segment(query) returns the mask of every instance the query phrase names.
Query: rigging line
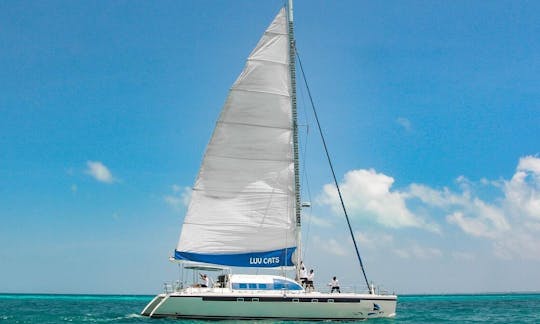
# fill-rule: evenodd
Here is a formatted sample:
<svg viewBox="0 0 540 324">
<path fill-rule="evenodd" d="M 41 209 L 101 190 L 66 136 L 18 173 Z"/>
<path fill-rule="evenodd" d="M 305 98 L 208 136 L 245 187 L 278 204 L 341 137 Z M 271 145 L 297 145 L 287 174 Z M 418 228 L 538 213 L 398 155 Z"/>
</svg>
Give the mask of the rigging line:
<svg viewBox="0 0 540 324">
<path fill-rule="evenodd" d="M 302 179 L 302 188 L 306 188 L 309 203 L 312 201 L 311 196 L 309 180 L 308 176 L 308 172 L 306 164 L 307 158 L 307 153 L 309 134 L 309 120 L 306 107 L 305 99 L 305 95 L 302 87 L 300 87 L 300 96 L 302 104 L 305 122 L 306 124 L 306 133 L 305 140 L 303 144 L 304 149 L 303 150 L 302 169 L 304 176 Z M 309 209 L 307 227 L 306 234 L 304 237 L 305 243 L 302 250 L 302 258 L 304 261 L 308 251 L 310 237 L 310 229 L 312 221 L 312 209 L 310 206 Z M 305 182 L 305 187 L 304 184 L 304 180 Z"/>
<path fill-rule="evenodd" d="M 363 264 L 356 241 L 346 209 L 343 199 L 334 170 L 324 136 L 315 107 L 307 81 L 298 50 L 295 50 L 297 56 L 300 68 L 311 104 L 314 115 L 322 141 L 328 161 L 341 203 L 351 236 L 362 272 L 370 294 L 372 294 Z"/>
</svg>

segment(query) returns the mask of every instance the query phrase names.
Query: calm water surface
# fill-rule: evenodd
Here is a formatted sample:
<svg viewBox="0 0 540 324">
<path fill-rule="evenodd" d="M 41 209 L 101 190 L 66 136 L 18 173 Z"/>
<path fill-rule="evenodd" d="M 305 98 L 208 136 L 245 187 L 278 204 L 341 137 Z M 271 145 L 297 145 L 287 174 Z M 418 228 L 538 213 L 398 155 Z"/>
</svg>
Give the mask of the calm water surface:
<svg viewBox="0 0 540 324">
<path fill-rule="evenodd" d="M 168 323 L 208 323 L 203 321 L 186 321 L 166 319 L 150 319 L 137 315 L 153 296 L 48 295 L 4 294 L 0 294 L 0 324 L 9 323 L 151 323 L 155 324 Z M 465 323 L 540 323 L 540 294 L 491 294 L 487 295 L 418 295 L 400 296 L 398 302 L 397 317 L 393 319 L 378 319 L 366 321 L 366 323 L 382 324 L 387 323 L 442 323 L 446 322 Z M 290 324 L 295 322 L 257 321 L 244 321 L 241 323 L 285 323 Z"/>
</svg>

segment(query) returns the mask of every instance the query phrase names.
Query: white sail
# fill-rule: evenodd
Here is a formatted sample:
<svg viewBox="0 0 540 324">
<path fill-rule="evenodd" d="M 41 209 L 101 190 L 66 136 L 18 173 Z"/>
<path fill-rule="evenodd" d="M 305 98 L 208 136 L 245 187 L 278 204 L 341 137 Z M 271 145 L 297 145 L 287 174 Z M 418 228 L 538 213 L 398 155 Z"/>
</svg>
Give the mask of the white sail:
<svg viewBox="0 0 540 324">
<path fill-rule="evenodd" d="M 289 49 L 286 14 L 283 8 L 270 25 L 249 57 L 243 70 L 230 91 L 208 146 L 196 181 L 174 258 L 219 264 L 241 266 L 271 267 L 291 265 L 291 255 L 295 248 L 293 138 L 290 90 Z"/>
</svg>

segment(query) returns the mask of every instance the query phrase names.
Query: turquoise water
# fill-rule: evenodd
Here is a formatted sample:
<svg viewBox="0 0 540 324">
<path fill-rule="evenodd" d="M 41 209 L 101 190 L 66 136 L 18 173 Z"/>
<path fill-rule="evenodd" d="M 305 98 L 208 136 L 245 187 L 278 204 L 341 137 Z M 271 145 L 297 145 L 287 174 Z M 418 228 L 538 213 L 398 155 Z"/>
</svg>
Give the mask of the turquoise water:
<svg viewBox="0 0 540 324">
<path fill-rule="evenodd" d="M 0 323 L 143 323 L 205 323 L 201 321 L 184 321 L 165 319 L 150 319 L 137 315 L 150 300 L 153 296 L 68 295 L 37 295 L 15 294 L 0 294 Z M 378 319 L 366 321 L 368 323 L 442 323 L 446 322 L 465 323 L 540 323 L 540 294 L 490 294 L 486 295 L 412 295 L 399 297 L 396 319 Z M 269 321 L 258 321 L 258 323 L 272 323 Z"/>
</svg>

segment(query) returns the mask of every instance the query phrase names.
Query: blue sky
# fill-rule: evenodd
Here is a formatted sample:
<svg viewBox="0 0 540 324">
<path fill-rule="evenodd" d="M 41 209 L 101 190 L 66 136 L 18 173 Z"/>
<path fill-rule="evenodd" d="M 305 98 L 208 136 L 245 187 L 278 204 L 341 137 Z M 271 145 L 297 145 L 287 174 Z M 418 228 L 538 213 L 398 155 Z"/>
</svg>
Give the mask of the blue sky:
<svg viewBox="0 0 540 324">
<path fill-rule="evenodd" d="M 0 255 L 0 292 L 157 293 L 163 281 L 175 279 L 177 269 L 166 260 L 175 248 L 190 186 L 195 178 L 205 147 L 228 90 L 240 72 L 245 59 L 283 2 L 279 1 L 158 1 L 71 2 L 67 1 L 24 1 L 0 3 Z M 317 1 L 296 1 L 296 40 L 350 212 L 369 278 L 399 293 L 505 291 L 540 291 L 540 238 L 540 47 L 539 4 L 535 2 Z M 350 285 L 362 283 L 342 216 L 335 209 L 335 192 L 325 185 L 332 182 L 317 138 L 310 127 L 306 157 L 307 174 L 313 208 L 305 214 L 306 263 L 316 270 L 321 283 L 334 274 Z M 304 89 L 299 89 L 301 123 L 311 122 Z"/>
</svg>

